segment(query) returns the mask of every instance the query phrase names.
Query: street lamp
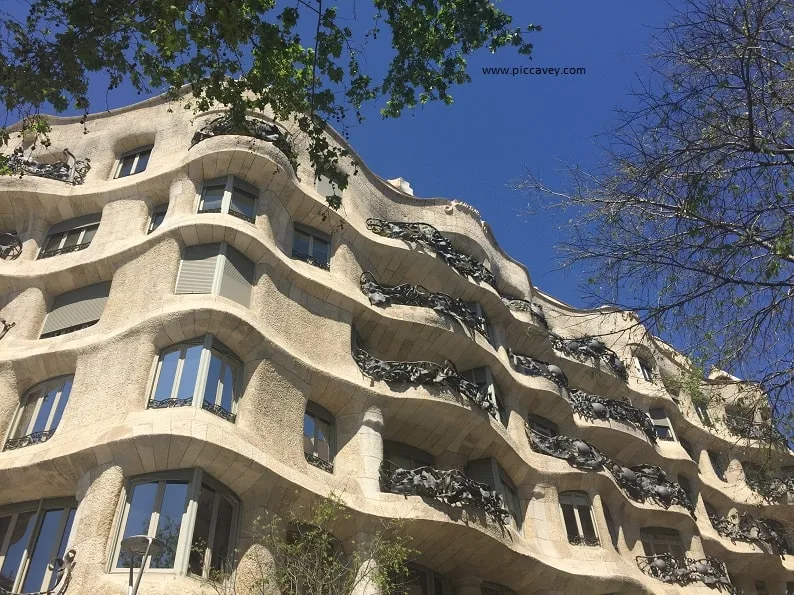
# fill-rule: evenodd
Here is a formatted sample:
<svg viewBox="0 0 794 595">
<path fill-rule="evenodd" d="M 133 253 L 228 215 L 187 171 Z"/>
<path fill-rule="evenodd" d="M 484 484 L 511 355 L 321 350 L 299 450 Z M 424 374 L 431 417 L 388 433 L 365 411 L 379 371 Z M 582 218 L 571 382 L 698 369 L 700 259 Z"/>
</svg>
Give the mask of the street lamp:
<svg viewBox="0 0 794 595">
<path fill-rule="evenodd" d="M 125 538 L 121 542 L 121 553 L 130 553 L 130 566 L 128 595 L 136 595 L 140 584 L 145 567 L 150 556 L 154 557 L 160 555 L 165 547 L 164 542 L 156 538 L 143 535 L 136 535 Z M 133 555 L 141 555 L 141 565 L 137 577 L 133 583 Z"/>
</svg>

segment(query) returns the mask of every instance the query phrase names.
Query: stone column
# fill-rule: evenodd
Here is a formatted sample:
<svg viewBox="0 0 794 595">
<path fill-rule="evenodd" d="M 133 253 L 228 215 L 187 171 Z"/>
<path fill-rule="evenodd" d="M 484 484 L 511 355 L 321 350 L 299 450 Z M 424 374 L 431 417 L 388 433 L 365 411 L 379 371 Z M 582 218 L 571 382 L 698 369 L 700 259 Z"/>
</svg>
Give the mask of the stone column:
<svg viewBox="0 0 794 595">
<path fill-rule="evenodd" d="M 383 414 L 379 407 L 371 406 L 364 412 L 361 425 L 357 433 L 357 437 L 361 459 L 361 474 L 358 481 L 364 494 L 380 493 L 380 469 L 383 458 L 383 440 L 382 436 L 383 422 Z"/>
<path fill-rule="evenodd" d="M 376 567 L 376 562 L 371 556 L 374 536 L 368 533 L 357 533 L 354 538 L 355 548 L 359 553 L 361 558 L 364 560 L 358 568 L 357 577 L 357 582 L 350 595 L 381 595 L 381 590 L 374 582 L 374 574 Z"/>
</svg>

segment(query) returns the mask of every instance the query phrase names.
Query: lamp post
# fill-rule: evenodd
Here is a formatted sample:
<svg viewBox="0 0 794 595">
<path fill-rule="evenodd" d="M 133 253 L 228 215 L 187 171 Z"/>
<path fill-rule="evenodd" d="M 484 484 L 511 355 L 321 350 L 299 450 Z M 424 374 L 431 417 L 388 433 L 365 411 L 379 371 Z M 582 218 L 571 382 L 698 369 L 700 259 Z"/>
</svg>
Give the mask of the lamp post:
<svg viewBox="0 0 794 595">
<path fill-rule="evenodd" d="M 121 552 L 131 554 L 130 565 L 128 595 L 136 595 L 141 581 L 144 570 L 148 561 L 149 556 L 157 556 L 162 552 L 165 547 L 165 543 L 156 538 L 143 535 L 135 535 L 123 539 L 121 543 Z M 132 556 L 141 555 L 141 565 L 137 576 L 133 585 L 133 567 Z"/>
</svg>

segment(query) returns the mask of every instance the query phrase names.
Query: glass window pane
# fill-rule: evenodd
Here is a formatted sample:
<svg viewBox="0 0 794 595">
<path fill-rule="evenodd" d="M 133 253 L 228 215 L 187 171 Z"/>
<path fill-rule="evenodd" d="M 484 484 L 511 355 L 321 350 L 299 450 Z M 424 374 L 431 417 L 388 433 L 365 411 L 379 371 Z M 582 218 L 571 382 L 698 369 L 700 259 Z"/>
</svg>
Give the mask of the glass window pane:
<svg viewBox="0 0 794 595">
<path fill-rule="evenodd" d="M 77 245 L 82 232 L 81 228 L 77 230 L 73 230 L 69 232 L 66 237 L 66 241 L 64 243 L 63 247 L 65 248 Z"/>
<path fill-rule="evenodd" d="M 330 253 L 329 248 L 329 244 L 323 240 L 319 239 L 315 237 L 313 240 L 313 244 L 312 257 L 319 262 L 325 264 L 329 263 L 329 257 Z"/>
<path fill-rule="evenodd" d="M 59 532 L 65 511 L 60 509 L 46 511 L 39 530 L 35 545 L 29 558 L 30 562 L 23 584 L 22 591 L 27 592 L 39 591 L 44 588 L 43 584 L 47 571 L 47 566 L 60 543 L 61 534 Z"/>
<path fill-rule="evenodd" d="M 164 542 L 165 546 L 161 554 L 151 559 L 151 568 L 173 568 L 183 516 L 187 506 L 187 496 L 188 482 L 172 482 L 168 481 L 166 484 L 161 505 L 156 537 Z"/>
<path fill-rule="evenodd" d="M 99 226 L 92 226 L 90 227 L 84 228 L 84 231 L 82 239 L 80 241 L 81 244 L 89 244 L 93 239 Z"/>
<path fill-rule="evenodd" d="M 226 565 L 229 559 L 229 550 L 232 527 L 233 513 L 233 507 L 225 498 L 221 498 L 219 504 L 212 550 L 211 567 L 213 571 L 223 571 L 227 570 Z"/>
<path fill-rule="evenodd" d="M 169 399 L 175 382 L 177 366 L 180 356 L 180 350 L 175 350 L 165 354 L 161 359 L 159 373 L 154 393 L 152 398 L 157 401 L 161 401 Z"/>
<path fill-rule="evenodd" d="M 211 357 L 206 386 L 204 394 L 204 399 L 212 404 L 216 404 L 216 400 L 218 391 L 218 387 L 220 382 L 223 364 L 222 360 L 218 356 L 213 353 Z"/>
<path fill-rule="evenodd" d="M 184 354 L 184 360 L 176 398 L 192 398 L 194 394 L 198 373 L 199 363 L 203 347 L 200 345 L 194 345 L 187 348 Z"/>
<path fill-rule="evenodd" d="M 0 571 L 0 586 L 11 591 L 25 551 L 28 545 L 33 527 L 35 514 L 34 512 L 26 512 L 18 515 L 17 520 L 12 532 L 11 537 L 2 568 Z"/>
<path fill-rule="evenodd" d="M 153 212 L 151 221 L 149 229 L 150 232 L 158 228 L 163 221 L 166 214 L 166 209 L 158 209 Z"/>
<path fill-rule="evenodd" d="M 120 169 L 117 177 L 124 177 L 129 175 L 132 173 L 132 169 L 134 162 L 135 154 L 131 154 L 133 155 L 128 155 L 122 158 Z"/>
<path fill-rule="evenodd" d="M 578 512 L 581 525 L 584 537 L 589 538 L 595 538 L 596 535 L 589 506 L 580 506 L 582 505 L 576 507 Z"/>
<path fill-rule="evenodd" d="M 293 253 L 305 256 L 310 256 L 310 236 L 296 229 L 294 232 Z"/>
<path fill-rule="evenodd" d="M 47 422 L 58 394 L 59 387 L 56 386 L 49 389 L 40 400 L 41 404 L 40 408 L 31 431 L 33 433 L 43 431 L 47 429 Z"/>
<path fill-rule="evenodd" d="M 55 429 L 59 424 L 68 401 L 72 385 L 72 381 L 68 380 L 60 387 L 61 395 L 49 429 Z"/>
<path fill-rule="evenodd" d="M 58 558 L 63 558 L 65 553 L 74 520 L 76 509 L 74 508 L 69 509 L 67 521 L 61 538 L 61 542 L 56 553 Z M 58 579 L 57 573 L 53 573 L 50 577 L 49 583 L 46 588 L 53 589 Z"/>
<path fill-rule="evenodd" d="M 314 417 L 308 414 L 304 414 L 304 452 L 308 454 L 313 454 L 314 452 L 315 421 Z"/>
<path fill-rule="evenodd" d="M 230 205 L 230 210 L 247 216 L 254 219 L 255 213 L 255 198 L 252 194 L 234 187 L 232 194 Z"/>
<path fill-rule="evenodd" d="M 148 535 L 151 518 L 153 511 L 159 483 L 155 482 L 140 483 L 134 486 L 130 500 L 129 511 L 123 534 L 121 539 L 135 535 Z M 119 555 L 117 568 L 129 568 L 131 560 L 129 555 L 123 553 Z M 139 559 L 135 561 L 136 565 L 140 563 Z"/>
<path fill-rule="evenodd" d="M 148 165 L 149 159 L 151 153 L 151 149 L 148 149 L 137 154 L 138 156 L 138 160 L 133 173 L 138 173 L 144 171 Z"/>
<path fill-rule="evenodd" d="M 56 234 L 54 235 L 48 236 L 45 247 L 43 251 L 46 252 L 60 248 L 60 244 L 65 234 Z"/>
<path fill-rule="evenodd" d="M 206 551 L 209 544 L 209 536 L 214 500 L 216 495 L 214 491 L 206 485 L 202 485 L 197 508 L 197 513 L 189 557 L 189 572 L 201 576 L 204 569 Z"/>
<path fill-rule="evenodd" d="M 220 186 L 208 186 L 203 189 L 200 211 L 220 210 L 221 208 L 224 192 L 224 186 L 218 185 Z"/>
<path fill-rule="evenodd" d="M 323 460 L 330 462 L 331 458 L 330 445 L 330 437 L 331 429 L 330 425 L 318 419 L 316 423 L 317 428 L 316 441 L 315 447 L 317 456 Z"/>
<path fill-rule="evenodd" d="M 576 538 L 579 534 L 578 526 L 577 525 L 573 505 L 565 504 L 561 507 L 565 524 L 567 536 L 569 540 Z"/>
<path fill-rule="evenodd" d="M 30 428 L 34 412 L 41 394 L 39 391 L 29 394 L 20 414 L 19 422 L 18 422 L 15 433 L 15 437 L 21 437 L 30 433 Z"/>
<path fill-rule="evenodd" d="M 220 405 L 225 409 L 230 412 L 232 411 L 233 400 L 234 396 L 234 379 L 231 365 L 224 364 L 223 369 L 223 384 Z"/>
</svg>

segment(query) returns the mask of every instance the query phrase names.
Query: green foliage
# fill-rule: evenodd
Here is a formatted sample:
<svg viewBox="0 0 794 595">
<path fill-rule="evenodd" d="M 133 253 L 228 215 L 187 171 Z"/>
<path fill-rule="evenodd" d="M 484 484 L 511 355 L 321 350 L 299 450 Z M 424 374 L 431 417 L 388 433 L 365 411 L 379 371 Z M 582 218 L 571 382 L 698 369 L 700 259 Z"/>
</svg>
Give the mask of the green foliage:
<svg viewBox="0 0 794 595">
<path fill-rule="evenodd" d="M 104 73 L 110 90 L 127 81 L 141 94 L 165 88 L 173 99 L 181 98 L 181 89 L 187 84 L 193 96 L 187 107 L 202 112 L 220 104 L 228 109 L 234 121 L 241 125 L 247 111 L 271 109 L 278 121 L 294 120 L 308 140 L 309 158 L 317 176 L 325 175 L 343 191 L 348 179 L 337 167 L 345 152 L 328 144 L 323 131 L 328 122 L 344 127 L 349 120 L 362 121 L 361 106 L 377 99 L 384 100 L 383 116 L 397 117 L 405 110 L 430 101 L 452 102 L 451 87 L 470 81 L 466 68 L 466 56 L 485 47 L 491 52 L 507 45 L 528 56 L 533 46 L 524 40 L 524 33 L 541 29 L 533 24 L 524 29 L 511 27 L 511 18 L 488 0 L 378 0 L 343 15 L 326 0 L 300 0 L 294 4 L 270 0 L 138 0 L 130 3 L 113 0 L 31 0 L 24 19 L 0 10 L 0 101 L 7 111 L 21 118 L 37 114 L 49 104 L 58 112 L 76 109 L 88 114 L 93 73 Z M 384 30 L 391 36 L 392 60 L 380 77 L 365 72 L 367 42 L 374 42 Z M 345 24 L 367 9 L 374 11 L 374 20 L 357 27 L 358 34 Z M 9 139 L 2 129 L 0 143 Z M 337 209 L 338 198 L 328 200 Z"/>
</svg>

